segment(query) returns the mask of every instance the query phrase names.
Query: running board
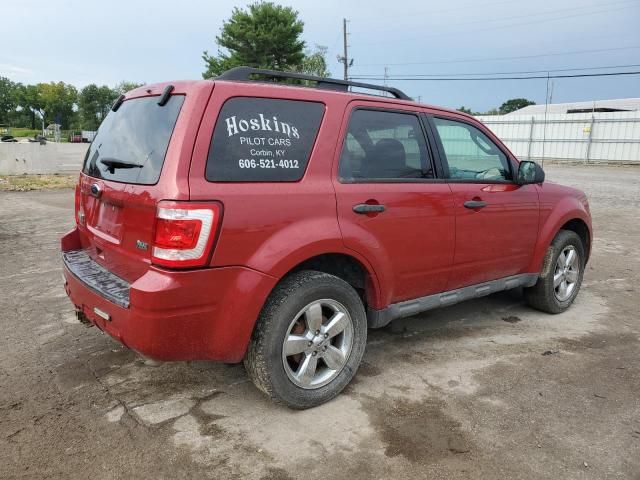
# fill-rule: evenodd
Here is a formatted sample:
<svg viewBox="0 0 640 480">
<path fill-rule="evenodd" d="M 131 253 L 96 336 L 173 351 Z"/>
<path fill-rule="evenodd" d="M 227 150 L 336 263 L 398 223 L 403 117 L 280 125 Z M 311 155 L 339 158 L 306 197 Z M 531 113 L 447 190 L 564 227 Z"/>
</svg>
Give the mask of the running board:
<svg viewBox="0 0 640 480">
<path fill-rule="evenodd" d="M 414 299 L 393 304 L 381 310 L 368 309 L 367 314 L 369 328 L 379 328 L 383 327 L 395 319 L 411 316 L 426 311 L 455 304 L 464 301 L 485 296 L 494 293 L 519 287 L 532 287 L 537 281 L 540 274 L 519 274 L 479 284 Z"/>
</svg>

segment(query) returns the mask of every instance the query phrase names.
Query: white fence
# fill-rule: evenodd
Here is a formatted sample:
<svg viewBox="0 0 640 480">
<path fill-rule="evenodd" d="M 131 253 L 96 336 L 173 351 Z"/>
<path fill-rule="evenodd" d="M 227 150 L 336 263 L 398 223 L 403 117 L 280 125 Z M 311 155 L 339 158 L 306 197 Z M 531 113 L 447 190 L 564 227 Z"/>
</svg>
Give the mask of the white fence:
<svg viewBox="0 0 640 480">
<path fill-rule="evenodd" d="M 513 115 L 491 116 L 478 116 L 477 118 L 490 128 L 511 150 L 519 159 L 552 159 L 591 162 L 609 162 L 640 163 L 640 111 L 634 112 L 604 112 L 569 114 L 547 114 L 545 123 L 544 115 L 523 116 Z"/>
</svg>

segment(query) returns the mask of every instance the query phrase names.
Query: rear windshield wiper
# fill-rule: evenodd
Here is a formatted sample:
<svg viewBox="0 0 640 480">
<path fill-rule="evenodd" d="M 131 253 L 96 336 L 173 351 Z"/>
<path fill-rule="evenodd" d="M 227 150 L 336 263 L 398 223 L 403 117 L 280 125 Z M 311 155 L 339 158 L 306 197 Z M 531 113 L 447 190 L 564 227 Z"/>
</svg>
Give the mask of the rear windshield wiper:
<svg viewBox="0 0 640 480">
<path fill-rule="evenodd" d="M 113 174 L 116 169 L 143 168 L 142 164 L 120 160 L 113 158 L 102 158 L 98 160 L 98 161 L 106 166 L 109 173 Z"/>
</svg>

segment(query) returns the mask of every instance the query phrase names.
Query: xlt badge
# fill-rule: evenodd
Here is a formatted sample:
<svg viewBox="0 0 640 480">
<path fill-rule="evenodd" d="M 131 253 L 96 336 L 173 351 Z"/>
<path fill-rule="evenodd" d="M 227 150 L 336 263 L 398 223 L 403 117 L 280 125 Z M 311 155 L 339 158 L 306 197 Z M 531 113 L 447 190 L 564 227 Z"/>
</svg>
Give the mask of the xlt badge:
<svg viewBox="0 0 640 480">
<path fill-rule="evenodd" d="M 136 240 L 136 247 L 139 249 L 143 250 L 147 250 L 148 248 L 148 243 L 140 240 Z"/>
</svg>

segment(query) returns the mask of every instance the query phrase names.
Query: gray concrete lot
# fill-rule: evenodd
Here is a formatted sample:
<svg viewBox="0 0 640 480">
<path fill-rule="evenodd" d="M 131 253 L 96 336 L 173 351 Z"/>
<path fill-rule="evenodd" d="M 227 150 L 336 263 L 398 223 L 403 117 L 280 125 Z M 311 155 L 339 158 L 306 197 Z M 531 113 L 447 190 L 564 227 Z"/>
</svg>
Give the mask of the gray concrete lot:
<svg viewBox="0 0 640 480">
<path fill-rule="evenodd" d="M 400 321 L 389 328 L 371 332 L 363 364 L 353 384 L 338 399 L 318 408 L 297 413 L 272 404 L 249 383 L 242 366 L 201 362 L 150 364 L 101 333 L 77 323 L 62 287 L 57 238 L 72 225 L 73 192 L 67 191 L 0 193 L 0 478 L 95 478 L 333 479 L 468 478 L 552 478 L 567 479 L 640 478 L 640 305 L 638 284 L 640 280 L 640 167 L 548 166 L 548 178 L 582 188 L 589 194 L 597 238 L 581 292 L 571 310 L 555 317 L 528 309 L 517 292 L 504 293 Z"/>
</svg>

